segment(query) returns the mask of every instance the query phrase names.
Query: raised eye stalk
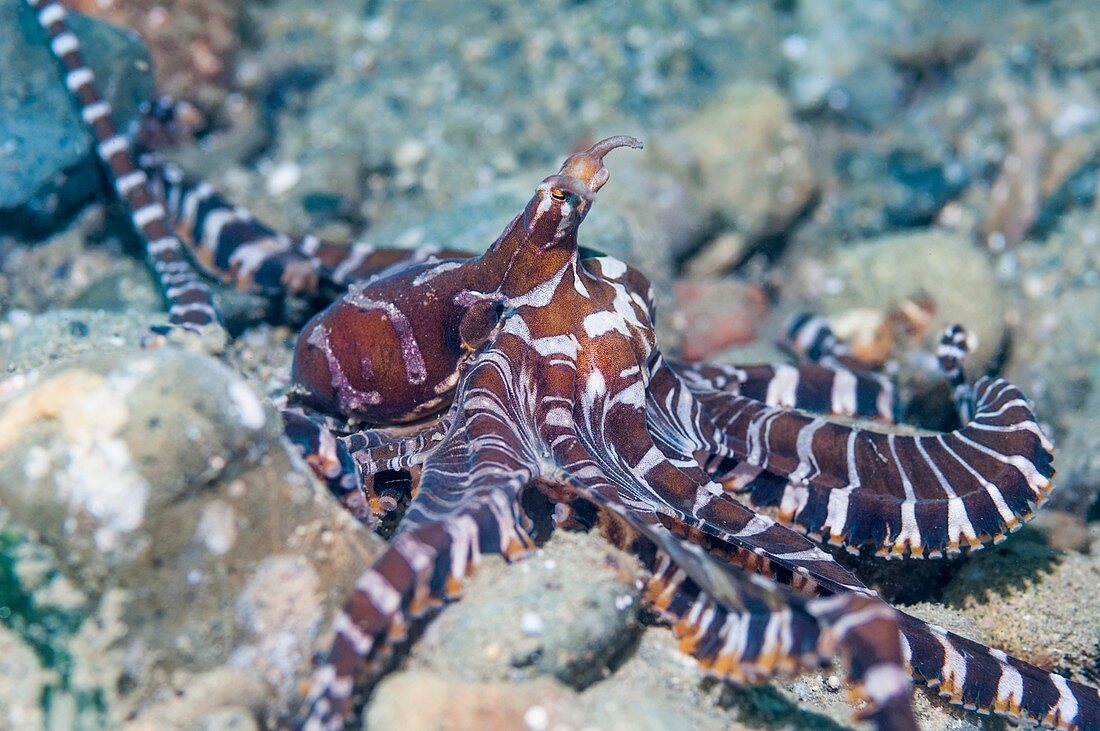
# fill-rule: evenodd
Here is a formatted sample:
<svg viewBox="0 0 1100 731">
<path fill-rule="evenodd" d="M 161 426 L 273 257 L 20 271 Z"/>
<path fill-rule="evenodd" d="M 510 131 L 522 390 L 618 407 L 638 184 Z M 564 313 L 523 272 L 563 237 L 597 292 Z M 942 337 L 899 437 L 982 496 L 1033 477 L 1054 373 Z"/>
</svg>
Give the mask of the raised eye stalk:
<svg viewBox="0 0 1100 731">
<path fill-rule="evenodd" d="M 621 147 L 629 147 L 640 150 L 643 146 L 642 141 L 630 136 L 620 135 L 607 138 L 595 143 L 588 149 L 570 156 L 563 164 L 558 175 L 571 177 L 579 181 L 593 193 L 599 190 L 608 181 L 609 173 L 603 163 L 604 156 L 612 150 Z"/>
</svg>

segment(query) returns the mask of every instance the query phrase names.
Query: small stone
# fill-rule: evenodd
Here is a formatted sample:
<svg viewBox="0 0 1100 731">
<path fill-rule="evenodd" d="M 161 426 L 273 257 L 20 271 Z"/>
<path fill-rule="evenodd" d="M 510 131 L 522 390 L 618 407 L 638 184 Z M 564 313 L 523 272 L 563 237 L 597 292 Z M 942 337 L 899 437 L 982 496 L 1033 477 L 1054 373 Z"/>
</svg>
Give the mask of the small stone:
<svg viewBox="0 0 1100 731">
<path fill-rule="evenodd" d="M 542 634 L 544 627 L 544 622 L 539 614 L 532 612 L 525 612 L 521 618 L 521 630 L 526 636 L 533 637 L 537 637 Z"/>
<path fill-rule="evenodd" d="M 478 729 L 482 731 L 513 731 L 523 729 L 581 728 L 587 721 L 578 706 L 576 693 L 547 677 L 518 683 L 501 682 L 485 683 L 467 682 L 420 670 L 407 670 L 386 676 L 378 686 L 365 712 L 367 728 L 398 729 L 405 731 L 443 731 L 447 729 Z"/>
<path fill-rule="evenodd" d="M 546 731 L 549 724 L 549 715 L 547 711 L 544 707 L 536 705 L 529 708 L 524 714 L 524 723 L 529 731 Z"/>
<path fill-rule="evenodd" d="M 442 673 L 471 681 L 511 680 L 550 675 L 574 687 L 584 687 L 602 678 L 608 662 L 630 642 L 636 629 L 638 596 L 634 583 L 636 566 L 633 559 L 608 546 L 600 536 L 559 531 L 543 548 L 546 559 L 554 559 L 555 567 L 551 572 L 531 560 L 509 565 L 488 557 L 464 587 L 464 600 L 448 607 L 428 628 L 410 652 L 408 667 Z M 632 597 L 632 606 L 620 610 L 623 595 Z"/>
<path fill-rule="evenodd" d="M 681 279 L 675 283 L 673 291 L 676 302 L 674 313 L 670 319 L 680 334 L 680 355 L 690 361 L 709 359 L 715 354 L 731 346 L 751 342 L 757 339 L 759 327 L 770 311 L 766 296 L 757 285 L 734 279 Z"/>
<path fill-rule="evenodd" d="M 300 182 L 302 175 L 301 169 L 295 162 L 285 161 L 273 166 L 268 175 L 266 187 L 269 194 L 276 197 L 284 196 Z"/>
<path fill-rule="evenodd" d="M 817 187 L 816 178 L 809 164 L 804 135 L 795 123 L 786 100 L 775 88 L 767 85 L 743 83 L 729 87 L 720 97 L 693 116 L 684 126 L 656 142 L 654 154 L 675 169 L 692 168 L 698 170 L 698 194 L 712 212 L 726 222 L 752 245 L 761 237 L 785 231 L 796 217 L 809 203 Z"/>
<path fill-rule="evenodd" d="M 737 233 L 727 232 L 718 236 L 704 247 L 686 263 L 684 271 L 687 276 L 694 278 L 713 276 L 722 272 L 728 271 L 742 259 L 747 249 L 745 237 Z"/>
<path fill-rule="evenodd" d="M 430 151 L 427 145 L 423 141 L 410 139 L 401 143 L 394 152 L 393 164 L 400 169 L 410 169 L 415 167 L 428 158 Z"/>
<path fill-rule="evenodd" d="M 1049 507 L 1038 511 L 1029 524 L 1030 528 L 1043 534 L 1049 547 L 1069 552 L 1070 551 L 1085 553 L 1089 551 L 1091 540 L 1087 524 L 1081 515 L 1067 512 Z"/>
</svg>

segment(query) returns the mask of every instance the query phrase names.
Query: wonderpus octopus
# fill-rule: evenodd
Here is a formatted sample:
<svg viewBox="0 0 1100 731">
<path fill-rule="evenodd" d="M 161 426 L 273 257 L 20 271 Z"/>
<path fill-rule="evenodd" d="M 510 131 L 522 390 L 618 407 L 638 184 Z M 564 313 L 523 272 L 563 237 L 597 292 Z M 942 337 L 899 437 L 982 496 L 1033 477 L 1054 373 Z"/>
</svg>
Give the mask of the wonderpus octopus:
<svg viewBox="0 0 1100 731">
<path fill-rule="evenodd" d="M 916 729 L 909 693 L 911 676 L 965 707 L 1066 729 L 1100 729 L 1100 693 L 890 608 L 810 539 L 889 557 L 939 558 L 1000 540 L 1032 514 L 1051 488 L 1052 450 L 1019 389 L 1001 379 L 963 380 L 966 332 L 950 327 L 939 344 L 939 363 L 953 386 L 962 427 L 950 433 L 908 436 L 846 425 L 823 417 L 832 414 L 890 420 L 892 391 L 884 377 L 861 369 L 820 318 L 799 317 L 788 332 L 799 363 L 749 367 L 686 364 L 664 357 L 655 341 L 653 297 L 646 277 L 623 262 L 579 250 L 577 231 L 609 175 L 602 159 L 616 147 L 642 147 L 632 137 L 611 137 L 567 158 L 484 254 L 339 246 L 308 237 L 294 240 L 259 223 L 151 152 L 136 153 L 116 128 L 59 5 L 49 0 L 29 0 L 145 250 L 170 306 L 170 332 L 219 328 L 219 315 L 203 274 L 269 294 L 347 291 L 303 328 L 295 348 L 292 389 L 284 406 L 285 431 L 333 494 L 368 523 L 404 511 L 388 548 L 364 574 L 333 623 L 333 646 L 316 669 L 301 723 L 307 729 L 342 728 L 414 624 L 460 593 L 463 580 L 487 553 L 520 560 L 549 525 L 592 528 L 637 557 L 645 571 L 645 598 L 670 622 L 683 650 L 716 675 L 750 683 L 819 666 L 839 655 L 853 693 L 867 702 L 864 714 L 878 729 Z"/>
</svg>

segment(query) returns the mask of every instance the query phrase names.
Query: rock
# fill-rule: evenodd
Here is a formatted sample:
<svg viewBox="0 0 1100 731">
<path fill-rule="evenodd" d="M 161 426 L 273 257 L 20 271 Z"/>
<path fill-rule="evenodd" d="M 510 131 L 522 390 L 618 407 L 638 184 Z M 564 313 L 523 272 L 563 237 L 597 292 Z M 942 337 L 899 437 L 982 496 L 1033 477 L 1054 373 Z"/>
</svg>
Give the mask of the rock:
<svg viewBox="0 0 1100 731">
<path fill-rule="evenodd" d="M 85 354 L 134 350 L 149 333 L 150 325 L 167 322 L 167 315 L 147 312 L 108 312 L 100 310 L 54 310 L 29 319 L 17 328 L 0 353 L 0 357 L 7 372 L 25 372 L 54 362 L 66 360 Z"/>
<path fill-rule="evenodd" d="M 998 283 L 989 258 L 966 238 L 935 229 L 927 229 L 865 240 L 819 259 L 804 257 L 792 261 L 788 276 L 784 277 L 782 299 L 819 312 L 834 320 L 850 317 L 857 324 L 867 318 L 854 316 L 859 312 L 876 314 L 884 322 L 929 306 L 932 312 L 921 315 L 917 340 L 910 345 L 913 357 L 923 357 L 926 364 L 944 327 L 953 322 L 961 323 L 977 337 L 978 346 L 970 360 L 972 372 L 977 373 L 1001 347 L 1005 332 L 1005 304 L 1002 285 Z M 899 329 L 893 333 L 894 342 L 904 342 L 908 336 Z"/>
<path fill-rule="evenodd" d="M 1051 22 L 1042 24 L 1039 40 L 1042 49 L 1049 57 L 1054 66 L 1070 70 L 1093 69 L 1100 60 L 1100 14 L 1095 4 L 1084 0 L 1062 0 L 1051 7 Z"/>
<path fill-rule="evenodd" d="M 722 232 L 715 236 L 701 247 L 698 253 L 692 256 L 684 265 L 683 273 L 689 277 L 701 277 L 712 276 L 718 273 L 727 272 L 743 260 L 747 250 L 746 240 L 742 235 L 732 232 Z"/>
<path fill-rule="evenodd" d="M 7 2 L 0 5 L 0 26 L 7 28 L 8 41 L 0 46 L 0 68 L 6 69 L 0 81 L 0 128 L 5 129 L 5 140 L 0 150 L 0 231 L 39 237 L 49 232 L 88 199 L 102 191 L 103 180 L 97 160 L 92 155 L 92 141 L 76 113 L 57 66 L 43 42 L 40 28 L 23 3 Z M 153 84 L 148 55 L 135 35 L 72 13 L 69 20 L 73 31 L 81 40 L 88 62 L 125 130 L 138 118 L 140 105 L 152 99 Z"/>
<path fill-rule="evenodd" d="M 893 229 L 918 227 L 930 225 L 946 204 L 960 194 L 969 183 L 969 173 L 960 162 L 946 155 L 941 159 L 927 156 L 923 150 L 899 148 L 880 154 L 862 147 L 842 149 L 833 163 L 842 179 L 832 213 L 842 230 L 870 235 Z"/>
<path fill-rule="evenodd" d="M 191 487 L 241 471 L 240 459 L 253 465 L 279 431 L 278 420 L 246 385 L 220 364 L 188 353 L 166 350 L 107 355 L 32 376 L 28 387 L 9 398 L 2 413 L 0 449 L 11 458 L 30 461 L 23 471 L 28 484 L 8 483 L 2 500 L 15 519 L 29 519 L 28 526 L 60 541 L 72 541 L 74 549 L 93 547 L 105 569 L 118 561 L 128 561 L 141 546 L 133 532 L 142 526 L 146 516 L 180 500 Z M 49 489 L 30 489 L 40 479 Z"/>
<path fill-rule="evenodd" d="M 1022 388 L 1034 405 L 1039 416 L 1054 427 L 1054 434 L 1065 449 L 1059 456 L 1062 488 L 1068 486 L 1067 478 L 1080 471 L 1082 475 L 1093 453 L 1090 409 L 1094 400 L 1090 395 L 1099 381 L 1100 340 L 1095 323 L 1095 314 L 1100 306 L 1097 269 L 1100 264 L 1100 215 L 1093 211 L 1077 211 L 1064 216 L 1056 230 L 1043 241 L 1028 241 L 1009 262 L 1019 290 L 1017 301 L 1019 325 L 1015 330 L 1013 357 L 1006 374 Z M 1069 491 L 1061 488 L 1051 495 L 1057 506 L 1074 511 L 1070 502 L 1063 502 Z"/>
<path fill-rule="evenodd" d="M 177 696 L 162 700 L 142 709 L 136 718 L 124 726 L 125 731 L 187 731 L 198 728 L 204 731 L 250 731 L 261 728 L 256 720 L 262 715 L 267 694 L 265 685 L 248 670 L 222 667 L 187 678 Z"/>
<path fill-rule="evenodd" d="M 892 115 L 899 104 L 902 83 L 891 61 L 889 49 L 912 36 L 912 25 L 904 10 L 888 3 L 839 0 L 797 3 L 795 21 L 798 32 L 785 38 L 783 49 L 789 63 L 788 89 L 794 105 L 801 110 L 829 109 L 862 123 L 871 125 L 882 123 Z"/>
<path fill-rule="evenodd" d="M 817 181 L 808 161 L 805 138 L 792 117 L 788 103 L 774 86 L 756 83 L 741 83 L 730 87 L 671 134 L 659 137 L 654 145 L 655 159 L 686 176 L 691 176 L 701 202 L 752 244 L 762 237 L 784 232 L 812 200 L 817 187 Z"/>
<path fill-rule="evenodd" d="M 711 359 L 713 355 L 731 346 L 748 343 L 757 339 L 760 325 L 770 309 L 766 296 L 759 286 L 747 282 L 730 279 L 681 279 L 673 286 L 676 305 L 670 318 L 674 327 L 682 333 L 679 345 L 679 354 L 685 359 L 691 361 Z"/>
<path fill-rule="evenodd" d="M 1100 661 L 1100 597 L 1095 589 L 1100 582 L 1100 564 L 1092 557 L 1051 549 L 1019 536 L 994 550 L 983 551 L 965 564 L 944 590 L 945 603 L 971 617 L 985 633 L 991 645 L 1045 669 L 1058 672 L 1081 682 L 1088 683 Z"/>
<path fill-rule="evenodd" d="M 583 716 L 576 707 L 575 693 L 548 678 L 541 678 L 521 683 L 483 683 L 455 681 L 424 671 L 406 671 L 388 677 L 382 681 L 366 714 L 365 728 L 391 728 L 406 731 L 458 731 L 462 729 L 482 729 L 486 731 L 546 731 L 553 728 L 584 728 Z"/>
<path fill-rule="evenodd" d="M 634 584 L 637 569 L 634 559 L 613 549 L 598 535 L 559 533 L 534 557 L 510 566 L 496 560 L 486 560 L 477 574 L 464 588 L 464 600 L 449 608 L 432 623 L 410 653 L 409 667 L 435 671 L 467 681 L 520 680 L 549 674 L 572 687 L 583 687 L 601 678 L 612 661 L 629 645 L 634 635 L 640 596 Z"/>
<path fill-rule="evenodd" d="M 1029 523 L 1029 527 L 1043 535 L 1048 546 L 1061 551 L 1087 553 L 1092 542 L 1087 523 L 1084 518 L 1085 510 L 1073 513 L 1057 509 L 1046 504 Z"/>
<path fill-rule="evenodd" d="M 651 657 L 648 662 L 631 659 L 618 673 L 579 694 L 558 682 L 545 677 L 517 682 L 474 682 L 421 670 L 407 670 L 387 677 L 380 684 L 367 710 L 366 728 L 399 728 L 410 731 L 456 731 L 469 728 L 531 731 L 557 729 L 600 729 L 604 731 L 660 731 L 671 728 L 690 728 L 708 731 L 744 728 L 740 725 L 730 725 L 729 713 L 715 706 L 700 684 L 700 676 L 681 665 L 654 664 Z M 657 630 L 658 634 L 668 635 L 667 630 Z"/>
<path fill-rule="evenodd" d="M 240 377 L 210 357 L 168 348 L 160 350 L 100 355 L 71 362 L 33 374 L 23 388 L 7 394 L 0 410 L 0 503 L 16 525 L 54 559 L 46 574 L 62 574 L 75 596 L 66 631 L 49 630 L 51 651 L 72 659 L 57 693 L 72 686 L 103 695 L 105 725 L 117 726 L 135 707 L 162 695 L 166 686 L 185 692 L 189 677 L 229 666 L 239 668 L 264 685 L 265 709 L 277 713 L 294 695 L 323 639 L 326 616 L 343 600 L 359 573 L 378 551 L 378 543 L 316 486 L 305 466 L 282 446 L 279 419 Z M 20 624 L 31 638 L 51 621 L 41 608 L 45 589 L 36 586 L 24 560 L 4 549 L 18 576 Z M 248 696 L 228 694 L 238 706 Z"/>
<path fill-rule="evenodd" d="M 1092 375 L 1084 386 L 1090 390 L 1081 410 L 1075 413 L 1058 415 L 1057 423 L 1064 428 L 1065 437 L 1058 442 L 1058 475 L 1055 482 L 1055 489 L 1049 497 L 1049 505 L 1057 511 L 1066 511 L 1073 517 L 1085 515 L 1096 506 L 1100 491 L 1100 428 L 1096 422 L 1100 415 L 1096 410 L 1100 405 L 1100 394 L 1094 386 L 1100 376 L 1100 370 L 1094 368 Z M 1071 529 L 1070 534 L 1062 536 L 1059 548 L 1080 550 L 1081 539 L 1077 531 Z"/>
</svg>

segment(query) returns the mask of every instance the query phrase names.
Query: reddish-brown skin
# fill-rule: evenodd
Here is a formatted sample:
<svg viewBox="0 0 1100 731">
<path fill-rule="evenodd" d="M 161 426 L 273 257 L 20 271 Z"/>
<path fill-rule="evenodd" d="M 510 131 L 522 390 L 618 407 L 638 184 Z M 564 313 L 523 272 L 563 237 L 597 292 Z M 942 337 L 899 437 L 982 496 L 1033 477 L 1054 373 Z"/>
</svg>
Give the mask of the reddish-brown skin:
<svg viewBox="0 0 1100 731">
<path fill-rule="evenodd" d="M 470 333 L 486 334 L 496 320 L 491 305 L 515 305 L 553 277 L 575 254 L 575 231 L 607 177 L 601 158 L 614 147 L 641 145 L 632 138 L 613 138 L 566 160 L 559 174 L 545 178 L 536 195 L 483 255 L 471 259 L 436 261 L 411 267 L 395 275 L 361 284 L 308 322 L 298 338 L 291 375 L 302 405 L 370 423 L 396 423 L 413 421 L 441 412 L 449 403 L 455 389 L 460 359 L 471 350 Z"/>
</svg>

